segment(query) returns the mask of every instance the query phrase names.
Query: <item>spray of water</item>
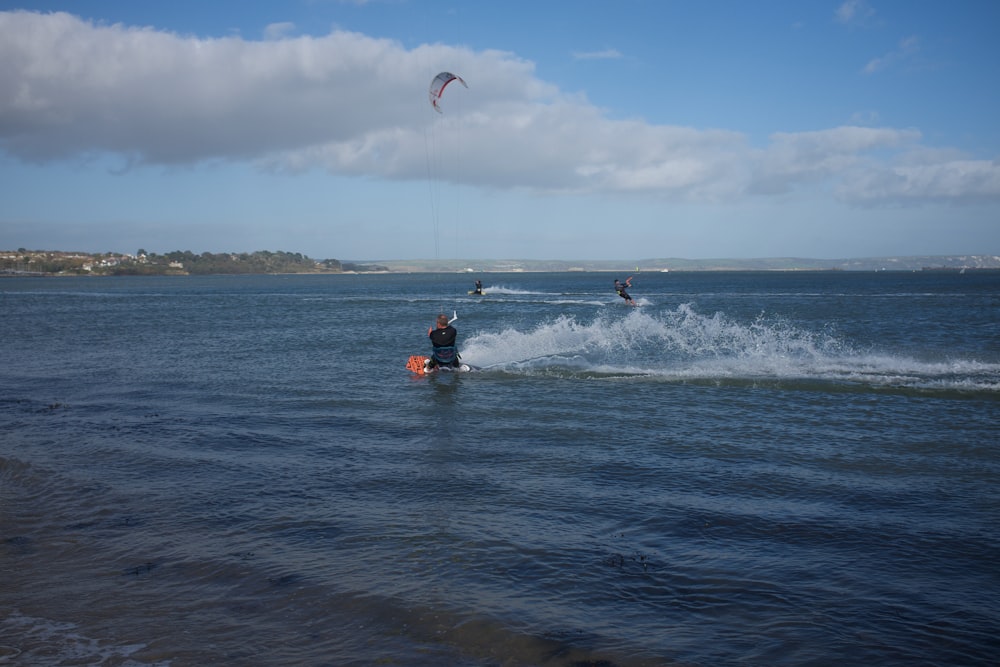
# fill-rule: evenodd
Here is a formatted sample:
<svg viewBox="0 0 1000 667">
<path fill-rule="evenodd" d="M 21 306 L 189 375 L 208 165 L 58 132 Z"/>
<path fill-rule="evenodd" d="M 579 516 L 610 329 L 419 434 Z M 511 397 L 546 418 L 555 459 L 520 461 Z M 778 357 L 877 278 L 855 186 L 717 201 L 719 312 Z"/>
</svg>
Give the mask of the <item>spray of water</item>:
<svg viewBox="0 0 1000 667">
<path fill-rule="evenodd" d="M 961 388 L 1000 392 L 1000 365 L 964 360 L 925 362 L 888 351 L 861 349 L 827 332 L 809 331 L 776 317 L 759 316 L 751 321 L 740 321 L 721 313 L 703 314 L 684 304 L 669 312 L 649 312 L 637 308 L 624 317 L 605 313 L 586 323 L 566 315 L 542 322 L 531 329 L 482 332 L 470 338 L 463 348 L 463 358 L 478 366 L 514 373 L 565 373 L 598 376 L 651 376 L 680 381 L 740 379 L 813 380 L 899 386 Z"/>
</svg>

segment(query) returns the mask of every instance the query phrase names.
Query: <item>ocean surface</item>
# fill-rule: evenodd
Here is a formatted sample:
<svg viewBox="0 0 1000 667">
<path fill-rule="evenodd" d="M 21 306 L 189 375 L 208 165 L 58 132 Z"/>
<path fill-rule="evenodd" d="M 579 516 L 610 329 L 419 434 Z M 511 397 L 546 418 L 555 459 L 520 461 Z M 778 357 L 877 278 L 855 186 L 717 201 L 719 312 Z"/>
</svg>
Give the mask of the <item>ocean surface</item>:
<svg viewBox="0 0 1000 667">
<path fill-rule="evenodd" d="M 638 273 L 632 283 L 633 308 L 614 294 L 611 273 L 550 273 L 0 279 L 0 665 L 303 666 L 994 665 L 1000 657 L 1000 272 Z M 404 369 L 409 355 L 427 353 L 426 331 L 440 311 L 456 316 L 462 358 L 479 370 L 417 378 Z M 485 297 L 466 294 L 482 278 Z"/>
</svg>

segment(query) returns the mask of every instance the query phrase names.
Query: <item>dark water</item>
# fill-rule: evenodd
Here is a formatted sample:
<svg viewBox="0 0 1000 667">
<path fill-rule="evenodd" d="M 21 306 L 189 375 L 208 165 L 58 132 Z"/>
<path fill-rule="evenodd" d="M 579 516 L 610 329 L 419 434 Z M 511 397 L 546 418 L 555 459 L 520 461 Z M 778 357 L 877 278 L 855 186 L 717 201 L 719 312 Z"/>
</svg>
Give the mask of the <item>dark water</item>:
<svg viewBox="0 0 1000 667">
<path fill-rule="evenodd" d="M 1000 273 L 639 273 L 631 290 L 640 307 L 630 309 L 611 290 L 613 275 L 603 273 L 46 279 L 9 278 L 0 287 L 0 665 L 996 665 L 1000 626 Z M 408 355 L 426 352 L 426 329 L 438 312 L 457 313 L 463 359 L 482 371 L 417 379 L 403 369 Z M 476 277 L 484 279 L 485 297 L 466 296 Z"/>
</svg>

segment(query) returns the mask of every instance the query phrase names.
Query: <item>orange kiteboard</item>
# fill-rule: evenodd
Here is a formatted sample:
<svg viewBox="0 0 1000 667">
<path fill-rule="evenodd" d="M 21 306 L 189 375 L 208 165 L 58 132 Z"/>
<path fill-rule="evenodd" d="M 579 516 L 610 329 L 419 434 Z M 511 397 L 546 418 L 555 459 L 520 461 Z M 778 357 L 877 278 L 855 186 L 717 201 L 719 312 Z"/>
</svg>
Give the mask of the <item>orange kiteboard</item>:
<svg viewBox="0 0 1000 667">
<path fill-rule="evenodd" d="M 406 368 L 412 372 L 419 375 L 424 375 L 426 371 L 426 362 L 430 357 L 419 355 L 410 356 L 406 365 Z"/>
</svg>

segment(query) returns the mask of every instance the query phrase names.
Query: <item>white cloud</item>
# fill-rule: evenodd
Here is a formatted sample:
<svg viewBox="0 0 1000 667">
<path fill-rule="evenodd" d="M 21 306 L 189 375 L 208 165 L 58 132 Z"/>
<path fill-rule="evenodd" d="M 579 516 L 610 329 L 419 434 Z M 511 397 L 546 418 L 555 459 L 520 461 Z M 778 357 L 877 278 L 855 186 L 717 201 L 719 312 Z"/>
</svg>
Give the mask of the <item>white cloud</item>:
<svg viewBox="0 0 1000 667">
<path fill-rule="evenodd" d="M 872 203 L 932 196 L 951 200 L 1000 198 L 995 165 L 953 156 L 924 155 L 919 164 L 902 162 L 919 148 L 919 131 L 853 126 L 799 133 L 775 133 L 765 147 L 755 149 L 740 132 L 648 124 L 640 120 L 613 120 L 581 96 L 566 94 L 535 76 L 533 64 L 508 53 L 426 45 L 409 51 L 396 42 L 338 30 L 326 36 L 251 41 L 238 37 L 204 39 L 118 25 L 96 25 L 64 13 L 44 14 L 17 11 L 0 14 L 0 150 L 24 161 L 42 162 L 108 154 L 120 155 L 128 164 L 186 165 L 215 160 L 252 163 L 267 169 L 290 170 L 325 168 L 336 174 L 417 181 L 426 177 L 428 136 L 437 136 L 443 148 L 460 148 L 465 159 L 442 163 L 441 178 L 485 188 L 555 193 L 618 192 L 687 201 L 733 201 L 742 197 L 784 194 L 806 186 L 824 186 L 850 201 Z M 433 74 L 446 68 L 460 73 L 470 86 L 447 91 L 444 114 L 436 114 L 427 102 L 427 87 Z M 279 24 L 270 34 L 285 35 L 287 27 Z"/>
<path fill-rule="evenodd" d="M 821 131 L 773 134 L 768 147 L 759 154 L 750 187 L 751 192 L 766 194 L 786 193 L 799 184 L 823 181 L 849 172 L 864 162 L 873 151 L 890 150 L 913 144 L 921 137 L 917 131 L 846 126 Z"/>
<path fill-rule="evenodd" d="M 911 58 L 919 52 L 919 39 L 915 36 L 910 36 L 900 41 L 896 49 L 881 57 L 875 58 L 868 62 L 863 69 L 864 73 L 871 74 Z"/>
<path fill-rule="evenodd" d="M 835 17 L 838 22 L 848 25 L 866 25 L 875 17 L 875 10 L 870 7 L 865 0 L 846 0 L 839 5 L 835 11 Z"/>
<path fill-rule="evenodd" d="M 270 40 L 276 40 L 284 38 L 293 33 L 295 27 L 294 23 L 288 22 L 271 23 L 265 27 L 264 34 L 265 39 Z"/>
<path fill-rule="evenodd" d="M 574 52 L 573 55 L 574 59 L 581 60 L 593 60 L 616 59 L 622 58 L 624 56 L 616 49 L 604 49 L 604 50 L 589 52 Z"/>
<path fill-rule="evenodd" d="M 851 116 L 851 120 L 853 124 L 864 125 L 873 125 L 878 123 L 879 119 L 879 113 L 873 110 L 855 111 Z"/>
<path fill-rule="evenodd" d="M 840 197 L 853 203 L 878 205 L 888 202 L 917 203 L 930 202 L 961 202 L 994 201 L 1000 198 L 1000 166 L 994 161 L 963 159 L 957 159 L 925 164 L 899 164 L 890 166 L 869 168 L 846 176 L 841 182 L 838 192 Z"/>
</svg>

